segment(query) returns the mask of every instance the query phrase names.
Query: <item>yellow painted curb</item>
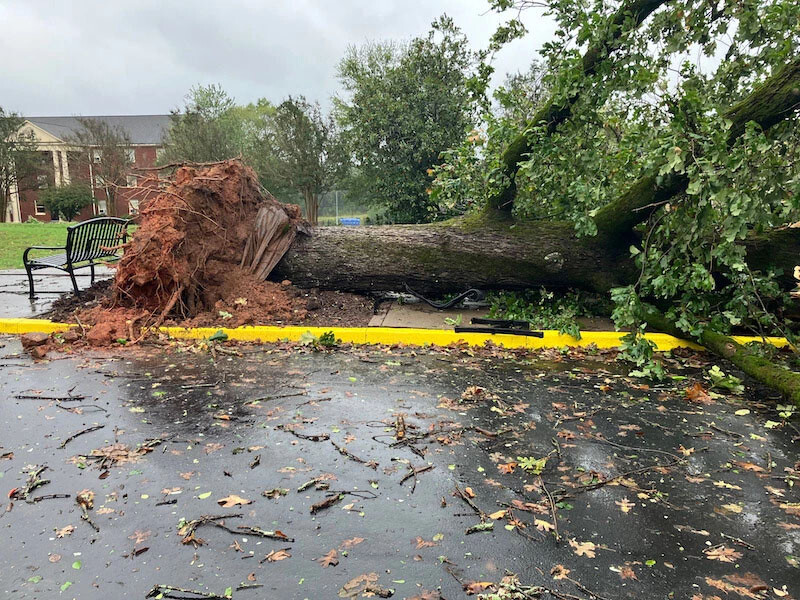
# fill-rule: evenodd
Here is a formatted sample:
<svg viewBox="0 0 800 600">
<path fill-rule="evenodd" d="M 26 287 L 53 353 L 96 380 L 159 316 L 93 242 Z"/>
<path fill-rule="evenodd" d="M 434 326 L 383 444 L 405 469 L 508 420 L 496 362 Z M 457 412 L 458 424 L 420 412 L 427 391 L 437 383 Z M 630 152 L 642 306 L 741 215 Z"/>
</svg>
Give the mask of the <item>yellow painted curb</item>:
<svg viewBox="0 0 800 600">
<path fill-rule="evenodd" d="M 0 333 L 11 334 L 21 334 L 34 332 L 53 333 L 66 331 L 74 325 L 59 323 L 55 323 L 48 320 L 36 319 L 11 318 L 9 319 L 0 319 Z"/>
<path fill-rule="evenodd" d="M 299 341 L 306 331 L 318 336 L 330 331 L 341 341 L 357 344 L 368 344 L 445 345 L 464 342 L 472 346 L 482 346 L 488 341 L 507 348 L 550 348 L 595 346 L 599 348 L 614 348 L 619 347 L 623 332 L 594 331 L 583 332 L 580 340 L 553 330 L 545 330 L 542 338 L 504 334 L 456 333 L 452 331 L 413 328 L 358 327 L 246 326 L 237 328 L 204 327 L 200 328 L 162 327 L 160 331 L 176 339 L 206 339 L 221 329 L 231 340 L 253 342 Z M 0 319 L 0 333 L 11 334 L 22 334 L 32 332 L 54 333 L 69 330 L 73 325 L 38 319 Z M 645 338 L 655 343 L 657 350 L 665 351 L 680 347 L 699 349 L 703 348 L 692 342 L 661 333 L 646 333 Z M 778 348 L 789 344 L 785 338 L 770 337 L 765 340 Z M 760 337 L 734 336 L 735 341 L 744 344 L 754 341 L 761 341 Z"/>
</svg>

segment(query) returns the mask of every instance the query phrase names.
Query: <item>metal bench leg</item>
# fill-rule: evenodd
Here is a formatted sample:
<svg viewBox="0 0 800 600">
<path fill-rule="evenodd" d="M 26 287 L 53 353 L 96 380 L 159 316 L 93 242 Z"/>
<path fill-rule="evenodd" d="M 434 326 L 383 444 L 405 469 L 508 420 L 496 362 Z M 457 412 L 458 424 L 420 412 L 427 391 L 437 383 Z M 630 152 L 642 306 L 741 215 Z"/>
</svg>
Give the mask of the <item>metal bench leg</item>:
<svg viewBox="0 0 800 600">
<path fill-rule="evenodd" d="M 68 272 L 71 278 L 72 284 L 76 295 L 79 295 L 79 291 L 74 273 L 74 272 L 71 265 L 69 265 L 68 268 Z"/>
<path fill-rule="evenodd" d="M 91 274 L 90 283 L 92 285 L 94 284 L 95 276 L 95 267 L 94 263 L 90 263 L 90 270 Z"/>
<path fill-rule="evenodd" d="M 30 265 L 26 263 L 25 266 L 27 274 L 29 286 L 29 296 L 30 300 L 35 299 L 34 288 L 34 282 L 32 272 Z"/>
</svg>

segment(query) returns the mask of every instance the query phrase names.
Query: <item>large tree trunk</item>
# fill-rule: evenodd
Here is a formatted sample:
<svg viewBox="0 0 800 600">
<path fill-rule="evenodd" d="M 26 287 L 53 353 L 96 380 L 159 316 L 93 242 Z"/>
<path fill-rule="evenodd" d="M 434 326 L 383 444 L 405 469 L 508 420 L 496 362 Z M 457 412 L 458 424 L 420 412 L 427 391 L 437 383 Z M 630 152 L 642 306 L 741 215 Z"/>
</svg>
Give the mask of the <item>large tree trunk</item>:
<svg viewBox="0 0 800 600">
<path fill-rule="evenodd" d="M 631 275 L 627 244 L 605 237 L 576 239 L 572 224 L 564 222 L 537 222 L 517 225 L 510 229 L 508 222 L 474 216 L 436 224 L 369 227 L 322 227 L 313 229 L 311 237 L 300 235 L 273 272 L 272 278 L 287 279 L 303 287 L 317 287 L 364 293 L 403 289 L 405 283 L 422 292 L 431 294 L 461 291 L 470 287 L 486 289 L 525 289 L 533 286 L 574 287 L 604 292 L 628 279 Z"/>
<path fill-rule="evenodd" d="M 523 289 L 540 286 L 552 288 L 577 288 L 604 293 L 612 287 L 632 282 L 638 274 L 629 256 L 629 238 L 622 236 L 599 235 L 591 238 L 576 238 L 571 224 L 564 222 L 535 222 L 509 227 L 507 222 L 474 216 L 438 224 L 370 227 L 320 227 L 313 230 L 311 236 L 300 235 L 273 271 L 272 278 L 287 279 L 302 287 L 316 287 L 363 293 L 382 291 L 403 291 L 405 283 L 422 292 L 433 294 L 459 292 L 471 287 L 486 289 Z M 781 270 L 779 281 L 785 290 L 794 288 L 793 269 L 800 261 L 800 228 L 784 228 L 746 239 L 748 265 L 755 271 Z"/>
</svg>

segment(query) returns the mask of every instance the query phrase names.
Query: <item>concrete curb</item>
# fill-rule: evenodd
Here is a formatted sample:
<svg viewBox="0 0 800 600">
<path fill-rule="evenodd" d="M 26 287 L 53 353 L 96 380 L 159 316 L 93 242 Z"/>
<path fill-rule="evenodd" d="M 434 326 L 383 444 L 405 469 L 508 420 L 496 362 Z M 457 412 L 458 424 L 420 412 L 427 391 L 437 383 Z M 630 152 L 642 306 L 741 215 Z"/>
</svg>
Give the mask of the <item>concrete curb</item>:
<svg viewBox="0 0 800 600">
<path fill-rule="evenodd" d="M 341 341 L 357 344 L 400 344 L 424 346 L 432 344 L 441 345 L 464 342 L 471 346 L 482 346 L 488 341 L 509 348 L 550 348 L 595 346 L 599 348 L 614 348 L 619 346 L 621 338 L 625 334 L 620 332 L 598 331 L 583 332 L 580 340 L 553 330 L 545 330 L 543 338 L 510 335 L 506 334 L 456 333 L 452 331 L 408 328 L 358 327 L 247 326 L 236 328 L 203 327 L 199 328 L 163 327 L 159 330 L 175 339 L 206 339 L 218 331 L 223 331 L 230 340 L 256 342 L 298 341 L 306 331 L 318 336 L 331 330 Z M 0 319 L 0 333 L 17 335 L 32 332 L 56 333 L 65 331 L 77 325 L 58 323 L 40 319 Z M 661 333 L 649 333 L 644 336 L 655 343 L 659 352 L 681 347 L 696 349 L 703 348 L 692 342 Z M 765 340 L 778 348 L 789 344 L 785 338 L 770 337 Z M 754 341 L 762 341 L 759 337 L 733 336 L 736 341 L 743 344 Z"/>
</svg>

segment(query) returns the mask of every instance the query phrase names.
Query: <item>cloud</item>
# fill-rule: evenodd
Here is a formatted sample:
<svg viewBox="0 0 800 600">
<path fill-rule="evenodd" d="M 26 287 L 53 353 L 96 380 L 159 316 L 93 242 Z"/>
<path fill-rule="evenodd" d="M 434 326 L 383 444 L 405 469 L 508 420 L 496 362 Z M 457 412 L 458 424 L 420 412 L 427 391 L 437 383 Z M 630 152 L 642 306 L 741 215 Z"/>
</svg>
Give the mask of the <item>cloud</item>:
<svg viewBox="0 0 800 600">
<path fill-rule="evenodd" d="M 43 0 L 8 1 L 0 5 L 0 20 L 5 26 L 0 41 L 0 79 L 3 83 L 0 106 L 29 115 L 114 114 L 164 113 L 180 105 L 191 85 L 219 83 L 242 104 L 264 97 L 276 102 L 291 94 L 319 100 L 325 105 L 337 90 L 336 65 L 348 46 L 369 40 L 406 39 L 426 33 L 433 19 L 446 12 L 465 32 L 475 48 L 484 47 L 501 18 L 487 10 L 487 0 L 391 1 L 336 0 L 294 0 L 290 2 L 265 2 L 250 0 L 164 2 L 160 0 L 139 0 L 129 3 L 90 0 L 55 3 Z M 523 13 L 531 34 L 502 51 L 496 59 L 497 81 L 506 72 L 525 69 L 542 43 L 551 37 L 554 24 L 537 13 Z"/>
</svg>

